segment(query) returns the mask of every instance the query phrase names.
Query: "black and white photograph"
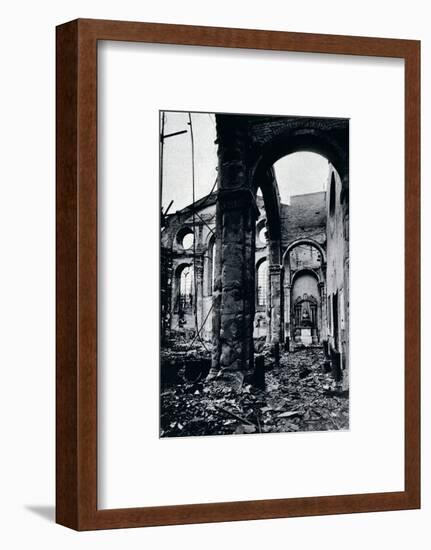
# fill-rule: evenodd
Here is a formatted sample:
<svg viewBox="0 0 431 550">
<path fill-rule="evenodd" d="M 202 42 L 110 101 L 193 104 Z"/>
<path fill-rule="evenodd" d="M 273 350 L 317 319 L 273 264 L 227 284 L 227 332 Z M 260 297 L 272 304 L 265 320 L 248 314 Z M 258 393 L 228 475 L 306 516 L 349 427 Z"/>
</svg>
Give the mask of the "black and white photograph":
<svg viewBox="0 0 431 550">
<path fill-rule="evenodd" d="M 159 112 L 160 222 L 160 433 L 161 438 L 220 435 L 349 430 L 349 120 L 345 118 L 172 111 Z"/>
<path fill-rule="evenodd" d="M 431 284 L 431 155 L 424 153 L 431 144 L 431 46 L 429 5 L 425 2 L 360 1 L 262 2 L 148 0 L 33 2 L 3 2 L 1 116 L 3 139 L 1 214 L 2 234 L 1 306 L 2 424 L 0 549 L 9 550 L 229 550 L 239 545 L 247 550 L 264 550 L 279 545 L 297 550 L 430 550 L 431 510 Z"/>
</svg>

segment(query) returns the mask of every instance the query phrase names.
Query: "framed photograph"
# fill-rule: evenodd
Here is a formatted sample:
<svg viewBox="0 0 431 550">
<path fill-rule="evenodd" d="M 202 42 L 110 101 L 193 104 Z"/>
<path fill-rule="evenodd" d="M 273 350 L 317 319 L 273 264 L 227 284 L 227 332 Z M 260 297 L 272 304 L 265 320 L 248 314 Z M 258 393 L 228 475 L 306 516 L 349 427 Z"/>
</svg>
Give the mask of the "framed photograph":
<svg viewBox="0 0 431 550">
<path fill-rule="evenodd" d="M 420 508 L 420 42 L 406 40 L 81 19 L 57 27 L 57 399 L 56 522 L 77 530 L 120 528 L 410 509 Z"/>
</svg>

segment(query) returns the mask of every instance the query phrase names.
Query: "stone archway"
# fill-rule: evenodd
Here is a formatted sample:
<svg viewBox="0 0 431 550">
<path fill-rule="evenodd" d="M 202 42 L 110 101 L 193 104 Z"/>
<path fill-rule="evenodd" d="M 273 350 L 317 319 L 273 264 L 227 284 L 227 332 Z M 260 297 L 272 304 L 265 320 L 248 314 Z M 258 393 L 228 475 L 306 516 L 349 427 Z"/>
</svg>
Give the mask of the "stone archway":
<svg viewBox="0 0 431 550">
<path fill-rule="evenodd" d="M 252 183 L 252 189 L 255 197 L 259 187 L 261 190 L 265 207 L 266 217 L 268 259 L 268 330 L 267 341 L 270 346 L 276 360 L 278 360 L 280 343 L 282 339 L 282 276 L 281 253 L 281 232 L 280 197 L 274 171 L 271 166 L 265 173 L 259 174 L 259 178 L 255 178 Z"/>
<path fill-rule="evenodd" d="M 281 117 L 216 114 L 218 153 L 218 194 L 216 216 L 216 272 L 213 299 L 213 345 L 211 377 L 218 376 L 241 383 L 244 377 L 253 373 L 254 363 L 253 324 L 255 309 L 254 293 L 255 285 L 255 235 L 258 210 L 256 204 L 256 189 L 261 187 L 268 221 L 271 298 L 271 336 L 274 346 L 280 342 L 281 334 L 282 303 L 279 196 L 272 167 L 276 161 L 290 153 L 306 150 L 324 155 L 338 171 L 343 185 L 348 186 L 348 121 L 344 119 L 322 119 L 302 117 Z"/>
<path fill-rule="evenodd" d="M 326 252 L 322 245 L 310 238 L 299 238 L 289 244 L 283 254 L 282 263 L 284 273 L 283 278 L 284 283 L 283 288 L 284 306 L 283 310 L 284 316 L 284 331 L 285 341 L 289 342 L 293 339 L 292 330 L 292 315 L 293 303 L 291 295 L 295 278 L 301 273 L 308 272 L 312 273 L 317 279 L 319 295 L 318 322 L 320 329 L 320 342 L 327 340 L 326 327 L 327 323 L 326 278 Z M 298 247 L 303 245 L 310 246 L 316 250 L 321 258 L 319 267 L 312 269 L 304 268 L 294 273 L 291 272 L 290 257 L 290 253 Z"/>
<path fill-rule="evenodd" d="M 322 260 L 322 265 L 326 265 L 326 252 L 322 246 L 318 242 L 311 238 L 299 238 L 289 244 L 283 254 L 283 264 L 286 258 L 291 251 L 296 247 L 302 245 L 309 245 L 315 248 L 320 253 Z"/>
<path fill-rule="evenodd" d="M 290 335 L 294 343 L 313 344 L 317 344 L 320 340 L 322 324 L 321 311 L 320 283 L 321 279 L 315 270 L 306 268 L 298 271 L 294 274 L 291 280 L 291 298 L 292 306 L 290 311 L 286 312 L 286 316 L 289 315 L 291 319 L 291 328 Z M 308 314 L 308 318 L 304 317 Z"/>
</svg>

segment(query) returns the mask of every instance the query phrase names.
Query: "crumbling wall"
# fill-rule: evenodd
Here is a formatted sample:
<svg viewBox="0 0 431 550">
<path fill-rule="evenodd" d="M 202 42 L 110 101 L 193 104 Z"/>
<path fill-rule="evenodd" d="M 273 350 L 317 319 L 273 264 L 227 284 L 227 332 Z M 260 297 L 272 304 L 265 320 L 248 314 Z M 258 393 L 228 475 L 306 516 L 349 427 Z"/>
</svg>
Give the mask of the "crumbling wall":
<svg viewBox="0 0 431 550">
<path fill-rule="evenodd" d="M 205 342 L 212 342 L 212 325 L 213 285 L 210 281 L 213 274 L 212 264 L 215 260 L 215 255 L 211 249 L 215 239 L 215 227 L 216 193 L 209 196 L 197 201 L 194 216 L 190 206 L 167 217 L 166 226 L 162 232 L 163 249 L 170 251 L 171 270 L 170 285 L 170 330 L 173 335 L 179 333 L 181 337 L 187 340 L 194 337 L 196 332 L 195 314 L 193 309 L 179 313 L 178 308 L 178 282 L 174 274 L 182 264 L 193 265 L 193 249 L 184 249 L 177 237 L 184 228 L 194 228 L 197 239 L 196 248 L 202 271 L 202 293 L 197 298 L 197 314 L 199 321 L 200 335 Z M 290 205 L 281 205 L 282 211 L 281 225 L 282 245 L 283 250 L 300 238 L 310 238 L 325 247 L 326 243 L 326 205 L 325 192 L 293 196 Z M 259 236 L 261 227 L 266 227 L 266 214 L 263 198 L 259 193 L 255 198 L 259 213 L 256 220 L 255 253 L 255 265 L 257 266 L 261 260 L 269 258 L 268 243 Z M 256 305 L 253 334 L 255 339 L 265 339 L 269 334 L 271 313 L 270 308 L 270 285 L 268 280 L 267 287 L 267 305 Z"/>
<path fill-rule="evenodd" d="M 282 246 L 284 251 L 293 241 L 303 238 L 311 239 L 324 246 L 326 239 L 326 192 L 319 192 L 292 196 L 290 205 L 282 205 L 282 211 L 281 215 L 282 219 L 281 233 L 282 237 Z"/>
<path fill-rule="evenodd" d="M 332 353 L 340 354 L 340 366 L 346 377 L 348 372 L 349 358 L 349 238 L 348 230 L 349 224 L 348 198 L 339 175 L 335 169 L 331 167 L 328 180 L 327 195 L 327 297 L 328 319 L 328 336 L 329 348 Z"/>
</svg>

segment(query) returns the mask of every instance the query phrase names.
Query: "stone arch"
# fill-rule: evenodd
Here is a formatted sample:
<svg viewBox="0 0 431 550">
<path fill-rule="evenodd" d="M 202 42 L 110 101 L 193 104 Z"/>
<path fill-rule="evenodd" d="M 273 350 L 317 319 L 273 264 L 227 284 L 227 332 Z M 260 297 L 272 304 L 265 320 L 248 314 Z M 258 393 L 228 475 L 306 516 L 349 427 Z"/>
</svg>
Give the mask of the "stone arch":
<svg viewBox="0 0 431 550">
<path fill-rule="evenodd" d="M 314 269 L 308 268 L 304 268 L 299 270 L 294 273 L 291 279 L 291 283 L 292 287 L 293 285 L 298 278 L 302 276 L 307 274 L 310 275 L 316 279 L 317 283 L 318 283 L 322 282 L 322 278 L 320 274 L 315 271 Z"/>
<path fill-rule="evenodd" d="M 259 219 L 257 223 L 256 224 L 256 246 L 259 248 L 266 247 L 268 243 L 268 233 L 266 225 L 266 217 L 262 217 L 264 218 Z M 264 229 L 266 232 L 265 240 L 260 239 L 260 234 Z"/>
<path fill-rule="evenodd" d="M 218 152 L 218 186 L 216 219 L 217 259 L 216 291 L 213 297 L 213 351 L 211 376 L 219 375 L 241 384 L 245 376 L 254 372 L 253 322 L 255 310 L 255 272 L 256 220 L 259 213 L 256 203 L 256 190 L 261 187 L 267 218 L 268 236 L 271 321 L 271 343 L 277 347 L 282 337 L 282 276 L 280 238 L 281 231 L 280 216 L 280 199 L 273 166 L 276 161 L 289 154 L 300 151 L 315 152 L 327 158 L 341 176 L 342 184 L 348 186 L 348 121 L 343 119 L 273 116 L 216 114 L 216 121 Z"/>
<path fill-rule="evenodd" d="M 281 209 L 279 192 L 273 168 L 271 167 L 263 174 L 257 174 L 257 177 L 253 179 L 252 186 L 252 190 L 255 197 L 259 188 L 261 189 L 266 215 L 266 225 L 268 233 L 268 244 L 273 243 L 280 244 L 281 232 L 281 217 L 280 213 Z M 278 255 L 278 251 L 273 246 L 274 250 L 271 252 Z"/>
<path fill-rule="evenodd" d="M 264 203 L 266 217 L 267 237 L 267 257 L 265 258 L 268 262 L 267 298 L 266 303 L 268 332 L 267 333 L 267 341 L 271 346 L 276 358 L 279 356 L 279 345 L 282 340 L 282 327 L 281 323 L 282 315 L 282 292 L 281 279 L 282 275 L 281 256 L 281 211 L 279 191 L 275 176 L 274 170 L 271 166 L 264 175 L 259 175 L 251 184 L 254 197 L 260 187 Z"/>
<path fill-rule="evenodd" d="M 292 250 L 298 246 L 303 245 L 308 245 L 312 246 L 318 250 L 321 255 L 322 259 L 322 264 L 326 264 L 326 252 L 322 246 L 318 242 L 313 239 L 309 238 L 299 238 L 289 244 L 283 254 L 282 263 L 285 264 L 286 259 Z"/>
<path fill-rule="evenodd" d="M 174 311 L 178 311 L 181 306 L 180 302 L 181 282 L 181 278 L 185 270 L 193 267 L 193 262 L 181 262 L 175 267 L 174 274 L 174 278 L 172 288 L 173 290 L 172 303 L 174 306 Z"/>
<path fill-rule="evenodd" d="M 215 233 L 215 229 L 210 229 L 212 230 L 208 230 L 206 237 L 203 240 L 203 249 L 207 251 L 210 245 L 212 240 L 215 239 L 216 235 Z"/>
<path fill-rule="evenodd" d="M 259 270 L 266 261 L 268 264 L 268 259 L 266 256 L 262 256 L 256 263 L 256 265 L 255 272 L 256 270 L 255 287 L 256 303 L 256 307 L 259 307 L 259 305 L 265 306 L 266 308 L 267 301 L 267 297 L 265 296 L 264 304 L 259 304 L 259 298 L 258 294 L 259 290 Z M 266 291 L 268 286 L 268 282 L 266 282 Z M 268 278 L 268 274 L 267 272 L 267 276 Z"/>
<path fill-rule="evenodd" d="M 273 164 L 287 155 L 303 151 L 313 152 L 326 158 L 340 176 L 342 189 L 346 189 L 344 196 L 348 197 L 348 119 L 340 119 L 297 117 L 271 117 L 260 116 L 250 117 L 248 128 L 252 161 L 249 166 L 251 183 L 254 190 L 258 182 L 263 181 L 267 194 L 267 203 L 261 185 L 266 209 L 268 204 L 270 209 L 276 202 L 280 203 L 278 190 L 273 172 Z M 271 277 L 271 282 L 275 279 L 275 285 L 281 287 L 277 294 L 281 298 L 270 305 L 275 315 L 272 331 L 276 330 L 275 341 L 282 340 L 289 334 L 290 310 L 290 294 L 291 288 L 290 273 L 286 274 L 284 269 L 286 257 L 295 246 L 302 244 L 309 244 L 318 250 L 322 259 L 319 277 L 320 306 L 319 317 L 323 326 L 326 321 L 326 285 L 324 273 L 326 262 L 326 253 L 323 247 L 312 239 L 299 239 L 289 245 L 278 262 L 282 267 L 282 273 Z M 273 177 L 273 182 L 271 186 L 271 173 Z M 286 323 L 280 323 L 283 318 Z"/>
<path fill-rule="evenodd" d="M 263 262 L 268 260 L 269 259 L 265 256 L 264 256 L 260 258 L 256 261 L 256 269 L 260 268 L 259 267 Z"/>
<path fill-rule="evenodd" d="M 292 306 L 289 312 L 291 327 L 290 337 L 297 343 L 310 344 L 316 344 L 320 341 L 322 326 L 321 308 L 320 279 L 319 275 L 312 269 L 306 268 L 296 271 L 292 278 L 291 285 L 291 298 Z"/>
<path fill-rule="evenodd" d="M 326 291 L 326 278 L 325 274 L 326 256 L 326 252 L 322 245 L 313 239 L 307 238 L 299 238 L 289 244 L 283 254 L 283 261 L 282 259 L 284 285 L 283 289 L 284 303 L 284 332 L 285 338 L 293 338 L 292 313 L 294 306 L 292 296 L 295 281 L 301 274 L 308 273 L 315 277 L 318 283 L 319 297 L 318 324 L 320 328 L 319 337 L 320 341 L 326 339 L 326 324 L 327 314 Z M 318 270 L 310 268 L 303 268 L 296 271 L 292 275 L 290 267 L 289 255 L 296 247 L 302 245 L 313 246 L 319 253 L 321 257 L 321 264 Z"/>
<path fill-rule="evenodd" d="M 348 183 L 348 119 L 340 119 L 297 117 L 256 117 L 256 121 L 252 126 L 252 139 L 254 147 L 254 162 L 251 168 L 253 180 L 257 174 L 262 174 L 282 158 L 290 154 L 303 151 L 316 153 L 328 159 L 337 171 L 342 181 Z"/>
<path fill-rule="evenodd" d="M 181 262 L 175 266 L 175 276 L 180 275 L 183 270 L 187 267 L 191 267 L 192 266 L 192 262 L 191 261 L 187 262 Z"/>
</svg>

